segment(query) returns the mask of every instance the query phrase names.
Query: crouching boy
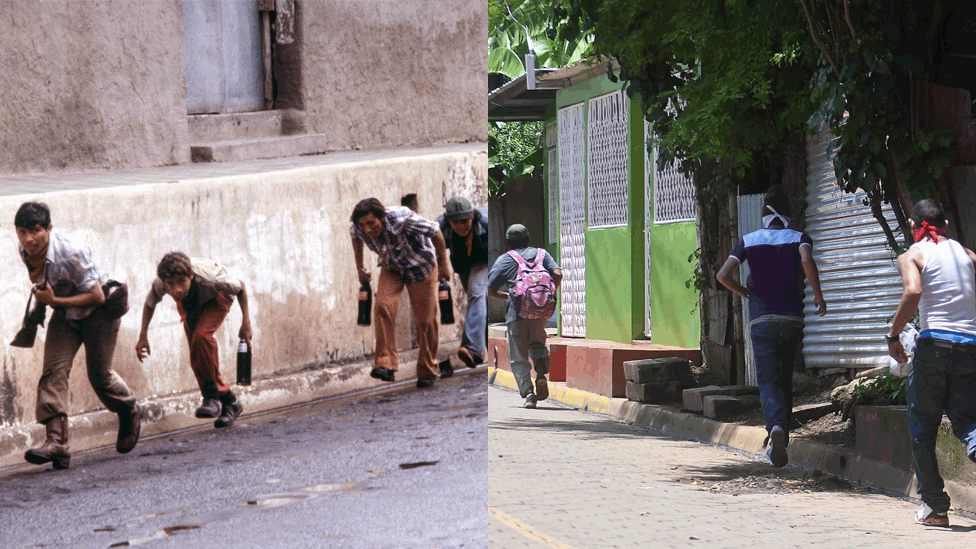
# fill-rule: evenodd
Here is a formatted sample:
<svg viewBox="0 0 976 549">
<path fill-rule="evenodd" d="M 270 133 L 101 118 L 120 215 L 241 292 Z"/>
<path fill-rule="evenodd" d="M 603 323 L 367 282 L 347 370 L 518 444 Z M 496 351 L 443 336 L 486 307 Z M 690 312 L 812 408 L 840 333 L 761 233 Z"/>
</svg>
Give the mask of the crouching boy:
<svg viewBox="0 0 976 549">
<path fill-rule="evenodd" d="M 212 260 L 189 257 L 181 252 L 170 252 L 163 257 L 157 266 L 157 278 L 153 283 L 144 305 L 141 332 L 136 347 L 137 358 L 141 361 L 151 354 L 147 331 L 157 305 L 167 293 L 174 299 L 184 327 L 190 350 L 190 363 L 203 397 L 202 405 L 195 411 L 198 418 L 216 418 L 215 427 L 219 428 L 231 426 L 244 409 L 242 404 L 220 375 L 217 343 L 214 334 L 224 321 L 237 296 L 243 317 L 238 337 L 247 340 L 249 348 L 252 335 L 245 284 L 240 280 L 230 277 L 222 265 Z"/>
</svg>

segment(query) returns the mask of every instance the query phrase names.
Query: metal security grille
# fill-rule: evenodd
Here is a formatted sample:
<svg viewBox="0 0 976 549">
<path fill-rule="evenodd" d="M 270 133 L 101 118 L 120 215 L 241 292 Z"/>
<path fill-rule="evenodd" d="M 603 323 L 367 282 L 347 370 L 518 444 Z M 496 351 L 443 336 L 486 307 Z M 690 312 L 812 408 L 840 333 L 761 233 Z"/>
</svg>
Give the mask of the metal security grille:
<svg viewBox="0 0 976 549">
<path fill-rule="evenodd" d="M 557 142 L 558 138 L 557 128 L 557 124 L 554 122 L 546 125 L 545 128 L 546 144 L 546 148 L 552 148 L 556 147 Z"/>
<path fill-rule="evenodd" d="M 651 278 L 652 274 L 650 228 L 653 216 L 652 207 L 652 199 L 653 159 L 646 146 L 651 136 L 650 125 L 645 119 L 644 124 L 644 194 L 645 200 L 644 229 L 645 251 L 645 324 L 644 335 L 651 340 L 652 334 L 651 293 L 652 293 Z"/>
<path fill-rule="evenodd" d="M 558 197 L 558 157 L 556 148 L 548 151 L 547 165 L 548 171 L 548 218 L 549 222 L 548 239 L 549 243 L 554 243 L 557 241 L 558 229 L 558 210 L 559 206 Z"/>
<path fill-rule="evenodd" d="M 822 318 L 816 313 L 813 303 L 813 293 L 809 285 L 806 289 L 803 353 L 807 368 L 845 367 L 850 368 L 869 368 L 888 364 L 888 349 L 882 337 L 887 328 L 888 319 L 897 309 L 902 291 L 901 277 L 896 270 L 896 257 L 887 246 L 883 230 L 873 216 L 869 207 L 863 205 L 864 193 L 843 193 L 837 184 L 829 144 L 835 139 L 828 131 L 807 138 L 808 159 L 806 231 L 813 240 L 813 256 L 818 265 L 822 291 L 828 308 L 828 314 Z M 897 227 L 897 222 L 889 204 L 881 208 L 890 227 Z"/>
<path fill-rule="evenodd" d="M 589 116 L 587 125 L 588 143 L 587 149 L 588 169 L 587 185 L 589 193 L 589 228 L 601 228 L 623 226 L 628 224 L 627 97 L 623 92 L 618 91 L 590 99 L 588 109 Z"/>
<path fill-rule="evenodd" d="M 660 224 L 691 221 L 696 220 L 697 208 L 695 198 L 693 181 L 678 170 L 676 164 L 672 163 L 661 171 L 655 171 L 654 184 L 654 224 Z M 658 153 L 658 148 L 654 147 L 653 165 L 656 170 Z"/>
<path fill-rule="evenodd" d="M 568 337 L 585 337 L 586 330 L 585 289 L 585 186 L 584 105 L 580 103 L 558 110 L 558 195 L 560 215 L 560 261 L 564 277 L 561 286 L 561 334 Z"/>
</svg>

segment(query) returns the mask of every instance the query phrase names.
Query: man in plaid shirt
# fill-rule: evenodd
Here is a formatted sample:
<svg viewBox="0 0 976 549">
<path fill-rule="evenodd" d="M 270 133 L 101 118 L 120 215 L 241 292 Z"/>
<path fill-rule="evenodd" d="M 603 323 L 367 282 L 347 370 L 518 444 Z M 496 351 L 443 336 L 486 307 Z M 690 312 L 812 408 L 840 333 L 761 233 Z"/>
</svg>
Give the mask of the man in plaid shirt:
<svg viewBox="0 0 976 549">
<path fill-rule="evenodd" d="M 394 381 L 398 363 L 395 323 L 399 298 L 406 287 L 414 313 L 419 347 L 417 368 L 418 388 L 431 387 L 437 375 L 436 358 L 438 338 L 436 283 L 450 278 L 445 241 L 437 224 L 420 216 L 408 208 L 397 206 L 386 208 L 377 198 L 367 198 L 357 204 L 352 213 L 350 231 L 358 275 L 361 282 L 366 283 L 371 280 L 371 273 L 363 266 L 363 245 L 378 254 L 381 269 L 376 291 L 376 301 L 374 309 L 376 346 L 374 365 L 370 376 L 385 381 Z"/>
</svg>

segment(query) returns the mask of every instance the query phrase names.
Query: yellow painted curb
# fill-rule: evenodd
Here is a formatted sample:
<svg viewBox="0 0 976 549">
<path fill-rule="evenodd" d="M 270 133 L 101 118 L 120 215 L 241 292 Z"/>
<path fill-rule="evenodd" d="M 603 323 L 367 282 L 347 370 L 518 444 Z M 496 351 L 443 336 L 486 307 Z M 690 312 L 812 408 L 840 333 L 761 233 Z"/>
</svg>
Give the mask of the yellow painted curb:
<svg viewBox="0 0 976 549">
<path fill-rule="evenodd" d="M 612 398 L 577 389 L 566 387 L 564 383 L 556 382 L 549 382 L 550 394 L 549 398 L 584 410 L 600 413 L 609 414 Z M 494 376 L 493 384 L 503 386 L 510 389 L 518 390 L 514 375 L 509 371 L 489 366 L 489 380 Z"/>
</svg>

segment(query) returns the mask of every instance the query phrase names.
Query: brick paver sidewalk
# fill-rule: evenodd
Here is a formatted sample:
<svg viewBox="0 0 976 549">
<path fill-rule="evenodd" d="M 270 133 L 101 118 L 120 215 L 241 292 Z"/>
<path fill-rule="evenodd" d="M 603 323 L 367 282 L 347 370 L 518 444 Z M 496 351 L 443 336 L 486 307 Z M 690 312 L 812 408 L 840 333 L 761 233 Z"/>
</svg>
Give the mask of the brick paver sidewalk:
<svg viewBox="0 0 976 549">
<path fill-rule="evenodd" d="M 523 409 L 517 393 L 493 386 L 489 388 L 489 476 L 488 497 L 490 526 L 489 547 L 500 549 L 536 548 L 725 547 L 794 547 L 834 549 L 852 547 L 972 547 L 976 541 L 976 521 L 950 513 L 951 529 L 928 528 L 912 524 L 916 503 L 875 493 L 848 490 L 806 493 L 757 493 L 736 495 L 709 491 L 709 484 L 727 479 L 744 469 L 765 474 L 778 471 L 759 462 L 759 458 L 630 426 L 605 416 L 577 411 L 558 403 L 544 400 L 536 410 Z"/>
</svg>

